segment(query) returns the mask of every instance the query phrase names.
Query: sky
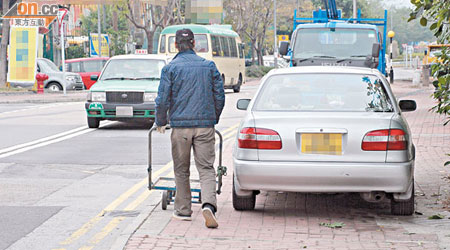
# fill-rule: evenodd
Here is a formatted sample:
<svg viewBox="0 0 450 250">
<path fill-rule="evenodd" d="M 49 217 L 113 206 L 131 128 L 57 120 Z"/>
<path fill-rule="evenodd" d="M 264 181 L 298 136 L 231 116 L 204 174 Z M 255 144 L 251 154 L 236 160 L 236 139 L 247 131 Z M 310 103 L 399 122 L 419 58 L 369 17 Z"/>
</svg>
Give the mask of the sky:
<svg viewBox="0 0 450 250">
<path fill-rule="evenodd" d="M 382 0 L 383 4 L 387 7 L 389 7 L 393 5 L 399 7 L 411 7 L 413 6 L 410 1 L 411 0 Z"/>
</svg>

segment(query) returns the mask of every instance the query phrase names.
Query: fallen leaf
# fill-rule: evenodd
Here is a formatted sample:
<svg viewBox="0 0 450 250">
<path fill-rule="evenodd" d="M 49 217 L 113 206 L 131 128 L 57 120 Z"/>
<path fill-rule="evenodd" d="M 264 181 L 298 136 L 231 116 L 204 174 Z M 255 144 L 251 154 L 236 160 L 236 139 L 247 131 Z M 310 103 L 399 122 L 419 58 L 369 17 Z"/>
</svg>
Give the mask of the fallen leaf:
<svg viewBox="0 0 450 250">
<path fill-rule="evenodd" d="M 324 226 L 330 228 L 343 228 L 341 227 L 345 226 L 345 224 L 341 222 L 327 223 L 321 222 L 323 223 L 319 223 L 320 226 Z"/>
<path fill-rule="evenodd" d="M 434 214 L 436 215 L 429 216 L 428 219 L 443 219 L 446 217 L 444 215 L 438 214 Z"/>
<path fill-rule="evenodd" d="M 415 214 L 418 215 L 423 215 L 423 213 L 421 212 L 415 211 Z"/>
</svg>

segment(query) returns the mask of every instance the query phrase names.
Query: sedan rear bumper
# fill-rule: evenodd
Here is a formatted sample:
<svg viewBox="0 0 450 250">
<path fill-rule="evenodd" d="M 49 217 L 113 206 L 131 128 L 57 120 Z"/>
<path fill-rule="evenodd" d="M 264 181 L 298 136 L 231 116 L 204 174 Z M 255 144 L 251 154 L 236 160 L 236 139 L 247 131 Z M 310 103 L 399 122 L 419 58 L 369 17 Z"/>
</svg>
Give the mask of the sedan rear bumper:
<svg viewBox="0 0 450 250">
<path fill-rule="evenodd" d="M 367 163 L 323 162 L 278 162 L 256 161 L 249 161 L 233 159 L 234 163 L 235 182 L 235 187 L 243 191 L 248 190 L 282 191 L 299 192 L 361 192 L 382 191 L 390 193 L 402 193 L 407 191 L 413 179 L 414 169 L 414 161 L 402 163 Z"/>
</svg>

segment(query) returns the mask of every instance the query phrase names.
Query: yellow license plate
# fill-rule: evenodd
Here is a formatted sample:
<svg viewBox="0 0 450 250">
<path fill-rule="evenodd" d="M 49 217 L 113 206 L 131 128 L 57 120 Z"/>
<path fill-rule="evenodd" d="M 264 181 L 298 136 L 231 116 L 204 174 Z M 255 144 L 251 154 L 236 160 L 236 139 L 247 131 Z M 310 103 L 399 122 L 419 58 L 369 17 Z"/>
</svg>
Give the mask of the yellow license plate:
<svg viewBox="0 0 450 250">
<path fill-rule="evenodd" d="M 342 155 L 342 134 L 332 133 L 315 133 L 317 134 L 312 133 L 310 134 L 306 133 L 301 135 L 301 152 L 307 154 L 315 154 L 338 155 Z"/>
</svg>

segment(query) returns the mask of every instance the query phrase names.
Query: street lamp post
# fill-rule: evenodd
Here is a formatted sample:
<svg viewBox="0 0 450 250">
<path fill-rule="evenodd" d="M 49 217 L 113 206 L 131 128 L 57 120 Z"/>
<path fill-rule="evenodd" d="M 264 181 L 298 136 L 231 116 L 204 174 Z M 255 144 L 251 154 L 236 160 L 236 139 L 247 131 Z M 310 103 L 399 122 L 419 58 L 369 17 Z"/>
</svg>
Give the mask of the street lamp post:
<svg viewBox="0 0 450 250">
<path fill-rule="evenodd" d="M 390 40 L 390 70 L 389 75 L 390 83 L 393 84 L 394 80 L 393 62 L 393 45 L 392 43 L 394 35 L 395 37 L 395 32 L 391 30 L 391 31 L 388 32 L 388 36 Z"/>
<path fill-rule="evenodd" d="M 277 68 L 278 68 L 277 60 L 278 52 L 277 42 L 276 21 L 276 16 L 277 4 L 276 0 L 274 0 L 274 67 Z"/>
<path fill-rule="evenodd" d="M 101 57 L 102 46 L 101 41 L 102 43 L 101 26 L 101 9 L 100 11 L 101 5 L 97 5 L 98 23 L 98 57 Z"/>
</svg>

